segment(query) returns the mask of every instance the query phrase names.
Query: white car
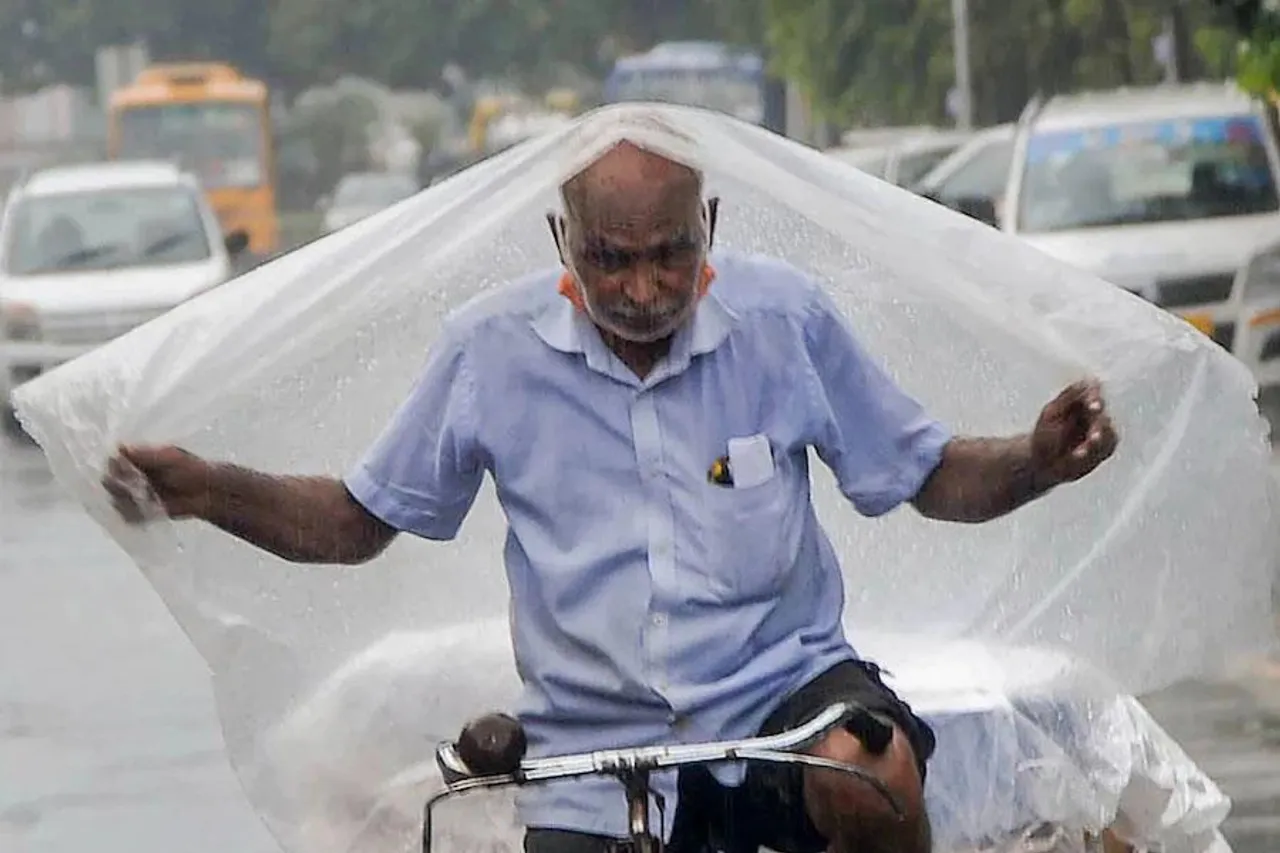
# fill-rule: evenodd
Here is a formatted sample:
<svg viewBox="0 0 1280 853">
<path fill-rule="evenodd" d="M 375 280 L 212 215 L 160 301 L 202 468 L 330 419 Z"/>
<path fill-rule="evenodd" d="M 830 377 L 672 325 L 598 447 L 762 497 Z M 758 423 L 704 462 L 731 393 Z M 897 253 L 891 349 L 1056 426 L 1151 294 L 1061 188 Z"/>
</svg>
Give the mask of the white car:
<svg viewBox="0 0 1280 853">
<path fill-rule="evenodd" d="M 12 426 L 11 392 L 14 387 L 117 337 L 232 277 L 232 258 L 247 248 L 247 235 L 238 231 L 225 237 L 195 178 L 164 162 L 110 162 L 51 168 L 38 172 L 10 193 L 0 219 L 0 416 Z"/>
<path fill-rule="evenodd" d="M 937 164 L 910 187 L 913 192 L 959 211 L 965 212 L 986 205 L 991 211 L 981 218 L 991 224 L 995 223 L 1003 192 L 1008 180 L 1013 161 L 1015 129 L 1013 124 L 1001 124 L 978 131 L 966 142 Z"/>
<path fill-rule="evenodd" d="M 1055 97 L 1021 123 L 999 227 L 1050 255 L 1095 274 L 1184 317 L 1229 350 L 1235 350 L 1241 307 L 1236 274 L 1257 252 L 1280 236 L 1280 152 L 1261 105 L 1230 84 L 1188 84 L 1129 89 Z"/>
<path fill-rule="evenodd" d="M 827 154 L 875 176 L 899 186 L 910 187 L 971 138 L 972 134 L 961 131 L 934 131 L 897 140 L 885 145 L 865 147 L 844 147 L 827 150 Z"/>
</svg>

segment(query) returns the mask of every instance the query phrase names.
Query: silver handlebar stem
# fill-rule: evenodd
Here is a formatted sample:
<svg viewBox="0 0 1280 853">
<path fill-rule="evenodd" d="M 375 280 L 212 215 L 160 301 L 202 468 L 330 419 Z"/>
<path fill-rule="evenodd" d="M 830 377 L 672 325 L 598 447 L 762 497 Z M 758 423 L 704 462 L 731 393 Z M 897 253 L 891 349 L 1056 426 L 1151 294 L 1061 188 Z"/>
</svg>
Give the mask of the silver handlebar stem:
<svg viewBox="0 0 1280 853">
<path fill-rule="evenodd" d="M 796 765 L 837 771 L 856 777 L 877 791 L 899 820 L 905 819 L 905 811 L 893 793 L 878 777 L 860 767 L 795 751 L 814 744 L 830 731 L 863 709 L 841 702 L 831 705 L 806 724 L 773 735 L 721 742 L 601 750 L 592 752 L 523 760 L 516 771 L 509 774 L 470 776 L 452 743 L 441 744 L 436 753 L 441 770 L 460 777 L 446 783 L 446 788 L 429 799 L 424 810 L 423 835 L 423 853 L 431 853 L 432 811 L 439 802 L 456 795 L 477 790 L 529 784 L 588 775 L 609 775 L 619 779 L 627 789 L 628 822 L 634 837 L 648 833 L 648 777 L 653 770 L 693 765 L 741 761 Z"/>
</svg>

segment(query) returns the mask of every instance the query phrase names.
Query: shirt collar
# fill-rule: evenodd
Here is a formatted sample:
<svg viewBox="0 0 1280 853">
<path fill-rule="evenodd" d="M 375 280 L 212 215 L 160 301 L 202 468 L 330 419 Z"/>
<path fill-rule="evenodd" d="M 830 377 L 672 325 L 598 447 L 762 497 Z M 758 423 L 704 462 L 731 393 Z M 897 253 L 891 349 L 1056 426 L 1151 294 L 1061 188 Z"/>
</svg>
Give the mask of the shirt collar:
<svg viewBox="0 0 1280 853">
<path fill-rule="evenodd" d="M 601 341 L 599 332 L 574 297 L 576 293 L 566 275 L 559 282 L 560 291 L 565 298 L 552 301 L 532 319 L 533 329 L 547 345 L 561 352 L 591 356 Z M 668 359 L 674 368 L 683 369 L 692 357 L 713 352 L 729 336 L 736 315 L 710 287 L 715 272 L 708 266 L 708 273 L 701 297 L 690 322 L 676 333 Z"/>
</svg>

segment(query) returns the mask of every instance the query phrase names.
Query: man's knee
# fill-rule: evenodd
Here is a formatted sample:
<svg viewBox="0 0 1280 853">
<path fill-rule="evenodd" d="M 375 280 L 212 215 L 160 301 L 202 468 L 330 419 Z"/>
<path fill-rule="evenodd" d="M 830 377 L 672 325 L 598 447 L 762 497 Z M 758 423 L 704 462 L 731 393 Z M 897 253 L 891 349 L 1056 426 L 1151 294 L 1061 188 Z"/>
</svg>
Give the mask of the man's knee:
<svg viewBox="0 0 1280 853">
<path fill-rule="evenodd" d="M 883 755 L 870 755 L 853 735 L 843 730 L 834 731 L 810 751 L 817 756 L 860 766 L 877 776 L 895 797 L 904 814 L 899 817 L 881 794 L 864 781 L 839 771 L 810 769 L 805 773 L 805 802 L 814 826 L 829 840 L 833 853 L 873 853 L 930 853 L 931 834 L 924 806 L 923 787 L 914 752 L 908 739 L 901 729 L 895 727 L 894 740 Z"/>
</svg>

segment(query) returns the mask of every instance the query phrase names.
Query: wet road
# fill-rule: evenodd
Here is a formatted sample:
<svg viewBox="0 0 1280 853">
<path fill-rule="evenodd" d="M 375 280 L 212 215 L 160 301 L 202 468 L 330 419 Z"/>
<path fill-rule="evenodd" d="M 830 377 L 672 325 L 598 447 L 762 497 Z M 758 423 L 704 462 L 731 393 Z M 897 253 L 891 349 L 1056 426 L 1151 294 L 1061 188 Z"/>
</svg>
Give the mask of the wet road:
<svg viewBox="0 0 1280 853">
<path fill-rule="evenodd" d="M 278 853 L 278 849 L 247 806 L 224 757 L 209 688 L 201 662 L 133 564 L 56 488 L 37 449 L 0 438 L 0 851 L 10 853 L 142 853 L 180 850 L 184 853 Z M 1280 849 L 1280 672 L 1233 683 L 1186 685 L 1149 701 L 1153 713 L 1236 801 L 1227 829 L 1236 853 L 1274 853 Z"/>
<path fill-rule="evenodd" d="M 278 853 L 278 848 L 246 804 L 223 753 L 208 680 L 201 661 L 131 561 L 56 487 L 37 449 L 0 438 L 0 851 L 7 853 L 169 853 Z"/>
</svg>

